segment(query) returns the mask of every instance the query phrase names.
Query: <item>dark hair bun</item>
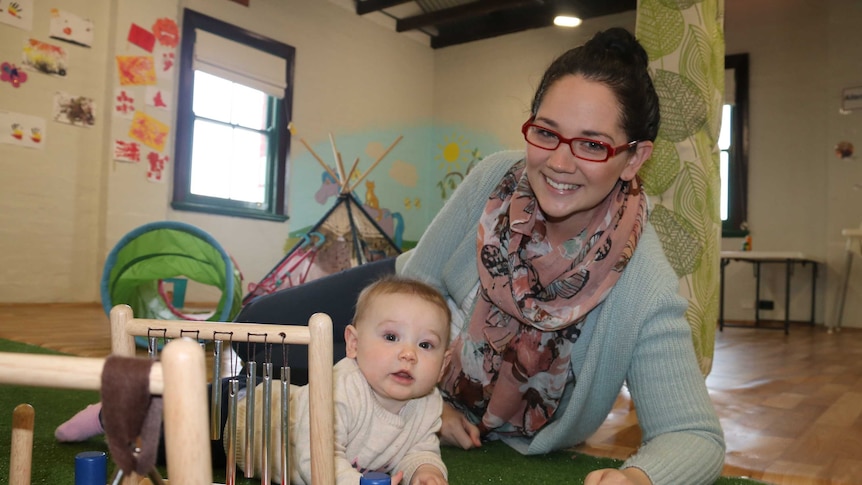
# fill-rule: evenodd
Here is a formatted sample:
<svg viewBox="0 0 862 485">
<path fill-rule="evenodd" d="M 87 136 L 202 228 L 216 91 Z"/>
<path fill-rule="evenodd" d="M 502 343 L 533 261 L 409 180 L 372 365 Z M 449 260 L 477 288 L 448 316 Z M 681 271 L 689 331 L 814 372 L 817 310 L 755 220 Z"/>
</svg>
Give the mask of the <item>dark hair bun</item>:
<svg viewBox="0 0 862 485">
<path fill-rule="evenodd" d="M 593 49 L 599 52 L 603 52 L 605 56 L 616 59 L 625 63 L 630 63 L 639 67 L 648 67 L 648 57 L 645 51 L 632 33 L 625 29 L 616 27 L 598 33 L 584 46 L 588 49 Z"/>
</svg>

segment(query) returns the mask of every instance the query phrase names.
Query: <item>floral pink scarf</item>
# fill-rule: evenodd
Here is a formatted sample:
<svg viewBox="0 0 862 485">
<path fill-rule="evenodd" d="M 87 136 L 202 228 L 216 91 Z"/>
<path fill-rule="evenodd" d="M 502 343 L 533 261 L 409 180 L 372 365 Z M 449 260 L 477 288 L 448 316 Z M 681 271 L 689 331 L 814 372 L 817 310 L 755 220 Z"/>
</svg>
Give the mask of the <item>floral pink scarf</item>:
<svg viewBox="0 0 862 485">
<path fill-rule="evenodd" d="M 642 231 L 647 209 L 646 196 L 641 193 L 637 178 L 630 182 L 620 181 L 599 207 L 594 218 L 580 235 L 553 249 L 544 241 L 545 223 L 524 170 L 524 160 L 513 166 L 489 198 L 480 222 L 477 236 L 480 285 L 479 296 L 468 327 L 453 343 L 453 359 L 442 386 L 447 401 L 482 418 L 479 426 L 483 433 L 495 432 L 502 434 L 532 436 L 552 418 L 570 375 L 570 355 L 587 314 L 606 298 L 633 254 Z"/>
</svg>

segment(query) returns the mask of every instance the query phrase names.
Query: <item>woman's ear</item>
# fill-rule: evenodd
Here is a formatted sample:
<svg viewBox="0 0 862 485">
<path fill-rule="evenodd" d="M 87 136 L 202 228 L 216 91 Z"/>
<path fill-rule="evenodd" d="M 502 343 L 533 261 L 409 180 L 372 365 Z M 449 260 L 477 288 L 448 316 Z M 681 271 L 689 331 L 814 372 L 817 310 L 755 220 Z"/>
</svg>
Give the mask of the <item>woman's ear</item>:
<svg viewBox="0 0 862 485">
<path fill-rule="evenodd" d="M 352 324 L 350 324 L 345 327 L 345 334 L 344 334 L 346 345 L 346 356 L 349 358 L 356 358 L 357 354 L 358 342 L 357 328 Z"/>
<path fill-rule="evenodd" d="M 620 178 L 625 181 L 631 181 L 635 176 L 642 166 L 650 157 L 653 151 L 654 145 L 652 141 L 643 141 L 638 143 L 634 154 L 630 157 L 621 173 Z"/>
</svg>

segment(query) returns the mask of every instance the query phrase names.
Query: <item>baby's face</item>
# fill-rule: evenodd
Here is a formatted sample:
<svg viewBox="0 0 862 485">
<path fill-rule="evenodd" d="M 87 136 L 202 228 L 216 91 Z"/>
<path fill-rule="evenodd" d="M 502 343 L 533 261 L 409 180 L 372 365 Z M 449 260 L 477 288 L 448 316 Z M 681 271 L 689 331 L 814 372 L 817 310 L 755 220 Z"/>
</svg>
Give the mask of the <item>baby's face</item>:
<svg viewBox="0 0 862 485">
<path fill-rule="evenodd" d="M 430 394 L 440 378 L 444 365 L 448 359 L 448 322 L 444 311 L 428 301 L 410 294 L 387 294 L 374 297 L 361 320 L 346 329 L 347 356 L 356 359 L 361 371 L 385 408 L 396 414 L 407 401 Z"/>
</svg>

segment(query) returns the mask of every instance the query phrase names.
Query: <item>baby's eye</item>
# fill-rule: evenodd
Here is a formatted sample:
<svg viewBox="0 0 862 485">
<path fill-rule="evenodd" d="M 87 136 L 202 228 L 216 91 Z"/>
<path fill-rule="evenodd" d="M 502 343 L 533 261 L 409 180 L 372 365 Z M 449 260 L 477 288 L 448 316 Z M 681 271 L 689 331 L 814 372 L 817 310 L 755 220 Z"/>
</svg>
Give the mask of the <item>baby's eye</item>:
<svg viewBox="0 0 862 485">
<path fill-rule="evenodd" d="M 388 333 L 383 335 L 383 338 L 388 341 L 396 341 L 397 339 L 396 335 L 391 333 Z"/>
<path fill-rule="evenodd" d="M 419 345 L 420 348 L 427 350 L 431 350 L 434 348 L 434 344 L 433 344 L 430 342 L 421 342 Z"/>
</svg>

